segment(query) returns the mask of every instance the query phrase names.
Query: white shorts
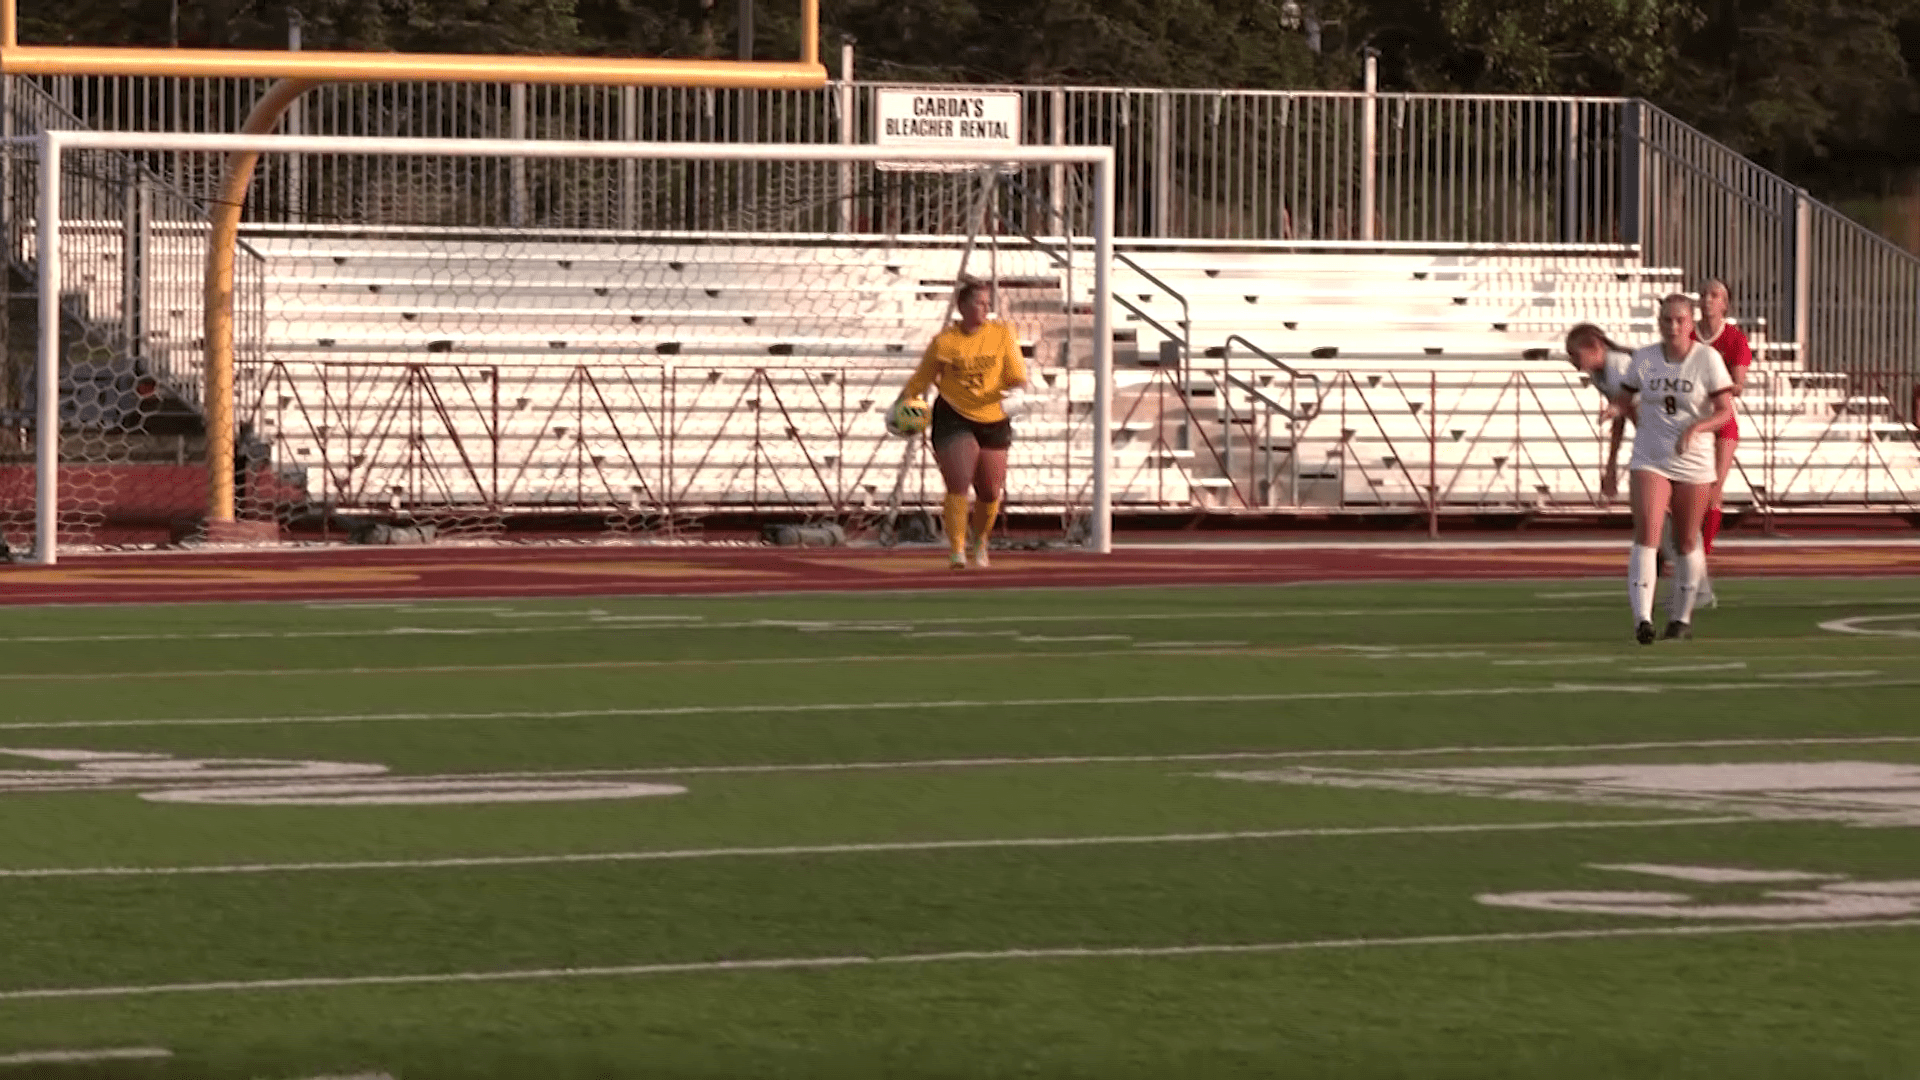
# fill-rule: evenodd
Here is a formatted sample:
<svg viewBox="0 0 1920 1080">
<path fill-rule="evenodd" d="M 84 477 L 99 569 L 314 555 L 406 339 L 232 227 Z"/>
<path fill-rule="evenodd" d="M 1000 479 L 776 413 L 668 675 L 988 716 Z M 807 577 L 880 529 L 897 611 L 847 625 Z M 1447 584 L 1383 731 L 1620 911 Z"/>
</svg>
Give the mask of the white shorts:
<svg viewBox="0 0 1920 1080">
<path fill-rule="evenodd" d="M 1703 485 L 1710 485 L 1716 481 L 1718 473 L 1711 449 L 1713 441 L 1710 436 L 1697 436 L 1696 441 L 1704 441 L 1708 448 L 1704 453 L 1693 448 L 1685 456 L 1677 456 L 1670 453 L 1659 457 L 1642 453 L 1637 445 L 1628 465 L 1629 471 L 1646 471 L 1661 475 L 1675 482 Z"/>
</svg>

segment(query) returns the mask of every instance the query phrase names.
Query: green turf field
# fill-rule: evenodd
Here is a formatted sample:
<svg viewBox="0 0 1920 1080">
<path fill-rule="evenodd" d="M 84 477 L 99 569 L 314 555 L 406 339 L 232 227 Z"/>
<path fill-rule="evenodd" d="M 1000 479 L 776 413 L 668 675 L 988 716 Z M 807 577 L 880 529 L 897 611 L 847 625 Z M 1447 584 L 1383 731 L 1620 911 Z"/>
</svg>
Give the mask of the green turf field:
<svg viewBox="0 0 1920 1080">
<path fill-rule="evenodd" d="M 1920 1077 L 1920 580 L 1723 582 L 1692 643 L 1631 644 L 1622 588 L 1613 581 L 735 598 L 4 609 L 0 654 L 0 1078 L 611 1077 Z"/>
</svg>

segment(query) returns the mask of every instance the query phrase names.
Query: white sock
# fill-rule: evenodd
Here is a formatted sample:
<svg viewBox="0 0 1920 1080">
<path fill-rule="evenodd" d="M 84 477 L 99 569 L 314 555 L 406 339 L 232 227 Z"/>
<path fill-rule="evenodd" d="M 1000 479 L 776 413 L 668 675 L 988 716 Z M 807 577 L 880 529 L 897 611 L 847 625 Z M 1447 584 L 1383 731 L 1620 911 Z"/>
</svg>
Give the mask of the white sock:
<svg viewBox="0 0 1920 1080">
<path fill-rule="evenodd" d="M 1679 557 L 1675 569 L 1675 583 L 1669 602 L 1670 619 L 1684 623 L 1690 623 L 1699 584 L 1705 577 L 1706 560 L 1703 548 L 1697 544 L 1691 551 Z"/>
<path fill-rule="evenodd" d="M 1655 548 L 1635 544 L 1631 547 L 1628 579 L 1630 603 L 1636 627 L 1641 622 L 1651 621 L 1655 586 L 1657 580 Z"/>
</svg>

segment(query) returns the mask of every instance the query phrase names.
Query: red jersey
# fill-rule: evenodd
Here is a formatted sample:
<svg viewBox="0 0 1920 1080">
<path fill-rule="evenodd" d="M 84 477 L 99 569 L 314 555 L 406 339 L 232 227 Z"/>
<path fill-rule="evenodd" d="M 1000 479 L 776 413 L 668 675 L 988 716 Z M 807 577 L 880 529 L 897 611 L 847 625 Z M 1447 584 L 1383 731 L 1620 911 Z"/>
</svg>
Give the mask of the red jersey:
<svg viewBox="0 0 1920 1080">
<path fill-rule="evenodd" d="M 1749 340 L 1736 325 L 1729 321 L 1723 324 L 1719 333 L 1709 340 L 1701 337 L 1699 324 L 1695 325 L 1692 336 L 1694 341 L 1701 342 L 1710 346 L 1719 352 L 1730 374 L 1736 374 L 1736 369 L 1750 366 L 1754 360 Z M 1718 439 L 1737 439 L 1739 435 L 1737 415 L 1715 434 Z"/>
</svg>

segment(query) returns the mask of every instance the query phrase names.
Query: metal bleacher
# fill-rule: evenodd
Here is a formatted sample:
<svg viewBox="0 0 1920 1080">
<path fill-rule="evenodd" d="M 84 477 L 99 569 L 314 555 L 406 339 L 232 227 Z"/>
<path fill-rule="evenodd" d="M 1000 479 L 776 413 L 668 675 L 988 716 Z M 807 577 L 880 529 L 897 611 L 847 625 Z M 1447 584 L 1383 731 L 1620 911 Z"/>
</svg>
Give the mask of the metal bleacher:
<svg viewBox="0 0 1920 1080">
<path fill-rule="evenodd" d="M 1604 444 L 1594 395 L 1558 352 L 1568 325 L 1591 320 L 1629 344 L 1654 340 L 1656 300 L 1712 274 L 1726 279 L 1759 359 L 1741 403 L 1744 438 L 1729 495 L 1778 509 L 1920 509 L 1912 360 L 1920 346 L 1920 262 L 1663 111 L 1639 100 L 1448 95 L 1020 86 L 1028 143 L 1113 145 L 1115 262 L 1109 295 L 1092 294 L 1088 179 L 1051 165 L 1009 176 L 991 204 L 963 182 L 874 169 L 792 170 L 770 149 L 766 183 L 721 182 L 722 172 L 653 160 L 425 171 L 412 156 L 309 155 L 262 163 L 236 272 L 241 452 L 274 468 L 270 512 L 306 500 L 339 508 L 610 509 L 731 507 L 854 510 L 886 500 L 899 477 L 918 504 L 938 485 L 924 461 L 905 474 L 880 416 L 943 315 L 967 229 L 990 232 L 1006 317 L 1027 344 L 1040 406 L 1021 420 L 1010 494 L 1017 509 L 1084 506 L 1091 480 L 1092 311 L 1105 310 L 1114 332 L 1114 497 L 1122 513 L 1266 510 L 1593 511 Z M 209 157 L 67 154 L 62 311 L 74 340 L 60 378 L 81 449 L 108 464 L 198 458 Z M 318 88 L 297 113 L 307 134 L 498 137 L 495 94 L 420 82 L 372 99 Z M 144 129 L 182 97 L 177 80 L 14 80 L 15 133 L 88 127 Z M 859 81 L 771 101 L 752 91 L 710 91 L 649 105 L 664 116 L 787 116 L 755 137 L 809 143 L 897 87 Z M 625 92 L 588 86 L 534 98 L 517 137 L 652 140 Z M 35 272 L 35 191 L 19 183 L 9 197 L 8 256 L 23 284 Z M 1079 245 L 1021 235 L 1075 229 Z M 242 102 L 258 90 L 235 83 L 214 96 Z M 1532 148 L 1516 132 L 1566 133 Z M 709 124 L 696 139 L 737 137 Z M 192 494 L 168 513 L 198 513 Z"/>
<path fill-rule="evenodd" d="M 430 501 L 453 505 L 859 508 L 886 499 L 904 448 L 884 432 L 883 414 L 946 314 L 959 254 L 951 245 L 909 248 L 733 243 L 724 238 L 566 243 L 410 236 L 373 241 L 268 233 L 248 239 L 268 263 L 267 376 L 260 384 L 257 428 L 279 459 L 306 470 L 309 490 L 337 505 L 417 501 L 423 473 L 431 477 Z M 1010 499 L 1028 508 L 1085 503 L 1092 470 L 1085 407 L 1093 395 L 1090 370 L 1070 370 L 1056 272 L 1031 252 L 999 255 L 1011 305 L 1042 310 L 1014 313 L 1033 374 L 1038 407 L 1022 420 Z M 1186 503 L 1187 495 L 1155 476 L 1121 498 Z"/>
<path fill-rule="evenodd" d="M 865 244 L 696 237 L 503 238 L 424 233 L 347 237 L 288 227 L 256 230 L 247 242 L 266 262 L 265 366 L 251 415 L 278 462 L 306 470 L 308 491 L 337 505 L 642 505 L 858 508 L 884 499 L 894 482 L 902 446 L 884 434 L 881 416 L 946 312 L 961 243 Z M 1557 250 L 1291 251 L 1247 246 L 1220 249 L 1124 244 L 1109 303 L 1116 335 L 1114 502 L 1123 510 L 1312 506 L 1350 508 L 1592 506 L 1603 449 L 1596 397 L 1558 351 L 1567 326 L 1591 320 L 1632 343 L 1652 340 L 1658 298 L 1683 287 L 1679 269 L 1643 266 L 1632 248 Z M 1033 371 L 1037 406 L 1020 421 L 1008 499 L 1030 508 L 1084 504 L 1091 475 L 1091 268 L 1036 247 L 996 251 L 1002 315 L 1016 325 Z M 1743 404 L 1745 426 L 1767 449 L 1729 481 L 1730 499 L 1920 491 L 1911 432 L 1831 380 L 1814 379 L 1749 325 L 1763 352 Z"/>
<path fill-rule="evenodd" d="M 1224 467 L 1195 486 L 1211 505 L 1403 509 L 1427 506 L 1541 511 L 1596 506 L 1606 435 L 1597 422 L 1600 399 L 1567 362 L 1560 343 L 1568 326 L 1590 320 L 1632 344 L 1656 341 L 1659 298 L 1685 289 L 1681 269 L 1641 265 L 1635 250 L 1472 251 L 1440 245 L 1422 254 L 1211 250 L 1195 248 L 1128 252 L 1159 288 L 1131 292 L 1133 278 L 1119 284 L 1142 359 L 1153 357 L 1176 329 L 1191 356 L 1184 379 L 1203 404 L 1189 414 Z M 1744 323 L 1758 356 L 1741 403 L 1744 450 L 1728 485 L 1729 501 L 1779 506 L 1914 501 L 1920 494 L 1920 462 L 1912 428 L 1895 420 L 1891 402 L 1850 391 L 1847 378 L 1802 371 L 1791 344 L 1772 341 L 1758 318 Z"/>
</svg>

